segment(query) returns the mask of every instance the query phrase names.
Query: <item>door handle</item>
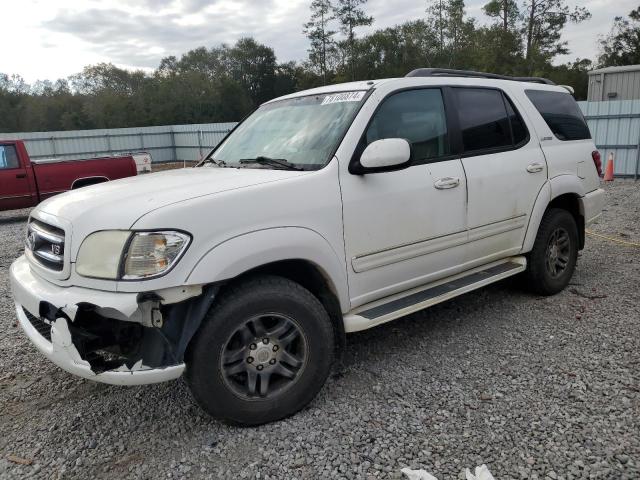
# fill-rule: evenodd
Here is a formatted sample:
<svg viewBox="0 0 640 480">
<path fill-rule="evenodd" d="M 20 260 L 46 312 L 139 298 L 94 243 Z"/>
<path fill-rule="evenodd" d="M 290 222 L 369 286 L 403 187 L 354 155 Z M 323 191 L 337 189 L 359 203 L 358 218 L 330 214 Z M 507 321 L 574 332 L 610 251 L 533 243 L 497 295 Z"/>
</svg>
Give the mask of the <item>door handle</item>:
<svg viewBox="0 0 640 480">
<path fill-rule="evenodd" d="M 16 174 L 16 178 L 20 179 L 28 177 L 26 173 L 18 173 L 20 174 Z"/>
<path fill-rule="evenodd" d="M 544 165 L 543 165 L 539 163 L 533 163 L 529 165 L 526 168 L 529 173 L 536 173 L 540 172 L 544 170 Z"/>
<path fill-rule="evenodd" d="M 434 182 L 434 187 L 441 190 L 454 188 L 460 185 L 460 179 L 457 177 L 444 177 L 439 179 Z"/>
</svg>

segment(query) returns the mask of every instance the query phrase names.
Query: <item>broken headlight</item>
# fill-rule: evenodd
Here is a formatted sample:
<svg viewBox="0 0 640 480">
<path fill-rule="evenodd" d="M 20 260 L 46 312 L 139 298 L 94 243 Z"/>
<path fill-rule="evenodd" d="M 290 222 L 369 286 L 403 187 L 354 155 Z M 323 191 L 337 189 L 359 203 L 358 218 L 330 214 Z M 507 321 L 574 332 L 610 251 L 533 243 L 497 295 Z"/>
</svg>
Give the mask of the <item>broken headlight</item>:
<svg viewBox="0 0 640 480">
<path fill-rule="evenodd" d="M 157 277 L 169 271 L 177 262 L 186 249 L 190 241 L 190 236 L 181 232 L 171 231 L 151 232 L 103 231 L 92 234 L 85 239 L 79 251 L 76 266 L 77 273 L 83 276 L 97 278 L 116 280 L 136 280 Z"/>
</svg>

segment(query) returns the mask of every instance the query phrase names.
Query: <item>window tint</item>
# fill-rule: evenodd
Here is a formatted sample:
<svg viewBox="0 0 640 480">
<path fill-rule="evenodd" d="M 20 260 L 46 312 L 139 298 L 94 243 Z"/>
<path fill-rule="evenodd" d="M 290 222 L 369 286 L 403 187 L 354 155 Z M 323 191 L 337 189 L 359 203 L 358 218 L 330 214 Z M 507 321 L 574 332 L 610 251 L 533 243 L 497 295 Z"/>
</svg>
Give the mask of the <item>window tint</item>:
<svg viewBox="0 0 640 480">
<path fill-rule="evenodd" d="M 371 122 L 366 133 L 366 141 L 367 145 L 377 140 L 389 138 L 404 138 L 410 142 L 412 149 L 412 160 L 416 161 L 434 158 L 450 154 L 445 112 L 441 89 L 420 89 L 397 93 L 386 99 L 377 112 Z"/>
<path fill-rule="evenodd" d="M 505 96 L 505 102 L 509 118 L 511 125 L 513 136 L 513 141 L 514 145 L 519 145 L 526 140 L 528 136 L 528 132 L 524 123 L 524 122 L 520 116 L 515 110 L 510 100 Z"/>
<path fill-rule="evenodd" d="M 20 167 L 15 147 L 11 145 L 0 145 L 0 169 L 11 169 Z"/>
<path fill-rule="evenodd" d="M 511 131 L 507 114 L 501 92 L 497 90 L 469 88 L 454 88 L 453 90 L 457 98 L 460 128 L 465 152 L 504 147 L 512 145 Z"/>
<path fill-rule="evenodd" d="M 526 94 L 534 105 L 557 138 L 561 140 L 581 140 L 591 138 L 589 130 L 579 107 L 573 98 L 569 93 L 556 92 L 537 90 L 527 90 Z"/>
</svg>

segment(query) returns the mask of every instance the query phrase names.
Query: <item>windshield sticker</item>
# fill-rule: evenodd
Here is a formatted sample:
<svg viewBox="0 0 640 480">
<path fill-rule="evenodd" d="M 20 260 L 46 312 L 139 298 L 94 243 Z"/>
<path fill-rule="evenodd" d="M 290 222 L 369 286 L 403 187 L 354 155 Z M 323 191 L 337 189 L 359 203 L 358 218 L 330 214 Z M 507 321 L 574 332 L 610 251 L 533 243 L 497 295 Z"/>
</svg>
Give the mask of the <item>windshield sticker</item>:
<svg viewBox="0 0 640 480">
<path fill-rule="evenodd" d="M 366 93 L 365 91 L 354 91 L 350 92 L 345 92 L 337 94 L 327 95 L 322 101 L 321 105 L 327 105 L 336 103 L 347 102 L 357 102 L 361 101 L 364 97 Z"/>
</svg>

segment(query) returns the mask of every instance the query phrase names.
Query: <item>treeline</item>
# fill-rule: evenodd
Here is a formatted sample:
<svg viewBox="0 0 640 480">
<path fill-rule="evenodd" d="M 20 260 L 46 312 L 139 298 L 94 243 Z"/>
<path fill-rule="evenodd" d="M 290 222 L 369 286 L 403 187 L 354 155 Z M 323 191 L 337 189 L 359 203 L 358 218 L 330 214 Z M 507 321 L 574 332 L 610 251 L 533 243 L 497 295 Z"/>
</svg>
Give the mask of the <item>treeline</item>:
<svg viewBox="0 0 640 480">
<path fill-rule="evenodd" d="M 0 132 L 61 130 L 236 121 L 266 100 L 291 92 L 325 84 L 354 80 L 402 76 L 414 68 L 429 67 L 468 69 L 514 75 L 545 76 L 561 84 L 574 85 L 577 99 L 586 98 L 587 72 L 595 66 L 640 63 L 640 7 L 627 17 L 617 17 L 610 35 L 601 40 L 601 53 L 596 63 L 586 58 L 564 65 L 553 65 L 554 58 L 570 52 L 561 35 L 566 25 L 587 20 L 591 14 L 583 7 L 569 5 L 566 0 L 491 0 L 482 9 L 489 22 L 467 16 L 464 0 L 431 0 L 427 2 L 424 17 L 362 36 L 357 35 L 359 29 L 375 22 L 367 13 L 365 0 L 312 0 L 310 17 L 302 30 L 310 40 L 309 57 L 303 62 L 279 63 L 272 48 L 245 37 L 232 45 L 222 45 L 211 48 L 199 47 L 180 56 L 163 58 L 154 73 L 125 70 L 110 64 L 89 65 L 79 74 L 53 82 L 41 80 L 29 86 L 19 76 L 0 74 Z"/>
</svg>

